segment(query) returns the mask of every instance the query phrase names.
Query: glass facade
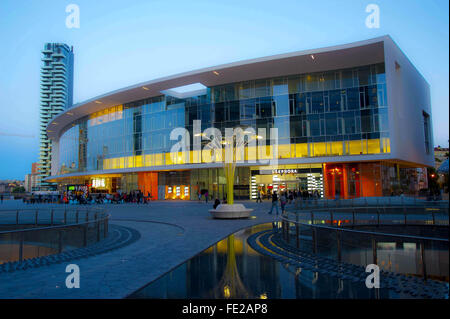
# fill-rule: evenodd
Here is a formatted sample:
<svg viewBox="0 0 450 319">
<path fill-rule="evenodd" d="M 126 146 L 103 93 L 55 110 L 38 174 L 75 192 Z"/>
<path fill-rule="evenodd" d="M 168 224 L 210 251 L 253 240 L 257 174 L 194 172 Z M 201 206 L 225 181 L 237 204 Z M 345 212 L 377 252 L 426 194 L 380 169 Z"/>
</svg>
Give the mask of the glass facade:
<svg viewBox="0 0 450 319">
<path fill-rule="evenodd" d="M 239 199 L 256 199 L 258 192 L 267 197 L 274 191 L 298 190 L 327 198 L 351 198 L 363 196 L 388 196 L 392 194 L 415 194 L 424 185 L 420 182 L 427 173 L 404 164 L 385 161 L 360 162 L 359 155 L 390 153 L 388 107 L 384 63 L 331 71 L 239 82 L 206 88 L 206 94 L 181 99 L 168 95 L 162 95 L 108 108 L 77 120 L 61 135 L 58 174 L 81 173 L 85 176 L 59 179 L 60 185 L 82 184 L 90 186 L 93 192 L 127 192 L 139 190 L 155 199 L 172 199 L 197 200 L 208 191 L 210 199 L 226 197 L 226 180 L 222 169 L 200 166 L 190 169 L 175 166 L 188 163 L 182 155 L 171 156 L 171 147 L 179 141 L 170 140 L 170 133 L 174 128 L 183 127 L 190 133 L 189 163 L 211 163 L 211 152 L 193 150 L 194 134 L 193 121 L 201 120 L 201 131 L 211 127 L 217 128 L 224 137 L 226 128 L 265 129 L 267 133 L 273 128 L 278 129 L 278 152 L 274 152 L 269 133 L 262 138 L 267 158 L 277 153 L 279 159 L 291 159 L 324 157 L 323 161 L 307 164 L 301 161 L 283 162 L 276 166 L 256 162 L 237 167 L 234 184 L 234 198 Z M 108 170 L 140 168 L 138 172 L 118 173 Z M 428 115 L 424 114 L 424 131 L 429 130 Z M 250 160 L 250 148 L 254 145 L 246 147 L 245 159 Z M 345 158 L 348 163 L 339 163 L 340 156 L 353 156 Z M 426 133 L 425 147 L 429 147 Z M 202 141 L 202 147 L 210 141 Z"/>
<path fill-rule="evenodd" d="M 170 132 L 177 127 L 189 129 L 192 145 L 194 120 L 201 120 L 201 130 L 211 127 L 218 128 L 225 136 L 225 128 L 265 128 L 268 133 L 272 127 L 278 129 L 278 158 L 291 158 L 390 153 L 386 89 L 384 63 L 362 67 L 324 72 L 240 82 L 208 88 L 205 95 L 180 99 L 166 95 L 151 98 L 109 108 L 79 120 L 60 137 L 59 173 L 87 172 L 101 170 L 183 164 L 183 159 L 173 163 L 169 151 L 177 141 L 170 141 Z M 211 162 L 211 157 L 202 157 L 201 162 Z M 267 133 L 266 145 L 271 144 Z"/>
</svg>

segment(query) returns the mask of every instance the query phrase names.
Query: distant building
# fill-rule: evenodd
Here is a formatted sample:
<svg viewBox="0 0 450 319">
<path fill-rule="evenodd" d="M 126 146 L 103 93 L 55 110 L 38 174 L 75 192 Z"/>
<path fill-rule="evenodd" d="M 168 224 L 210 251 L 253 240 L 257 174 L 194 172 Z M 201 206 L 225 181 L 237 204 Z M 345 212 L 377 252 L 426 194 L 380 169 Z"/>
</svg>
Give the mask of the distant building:
<svg viewBox="0 0 450 319">
<path fill-rule="evenodd" d="M 40 179 L 39 168 L 39 163 L 35 162 L 37 163 L 32 163 L 32 169 L 31 174 L 27 174 L 25 177 L 24 187 L 26 192 L 29 192 L 39 190 Z"/>
<path fill-rule="evenodd" d="M 51 168 L 51 160 L 52 142 L 48 138 L 46 129 L 48 124 L 56 115 L 72 106 L 73 100 L 73 60 L 74 62 L 73 50 L 68 45 L 60 43 L 46 43 L 42 52 L 42 58 L 43 64 L 41 68 L 41 95 L 40 118 L 40 150 L 39 159 L 40 179 L 42 182 L 38 185 L 41 190 L 51 190 L 56 188 L 54 184 L 42 181 L 47 177 L 50 176 Z"/>
<path fill-rule="evenodd" d="M 17 187 L 23 186 L 23 182 L 18 180 L 1 180 L 0 183 L 0 193 L 10 193 Z"/>
<path fill-rule="evenodd" d="M 32 174 L 39 173 L 39 163 L 37 162 L 33 163 L 32 164 L 32 170 L 31 172 Z"/>
<path fill-rule="evenodd" d="M 437 169 L 442 165 L 444 161 L 448 159 L 449 148 L 443 148 L 438 145 L 438 146 L 434 148 L 435 166 L 436 170 Z"/>
</svg>

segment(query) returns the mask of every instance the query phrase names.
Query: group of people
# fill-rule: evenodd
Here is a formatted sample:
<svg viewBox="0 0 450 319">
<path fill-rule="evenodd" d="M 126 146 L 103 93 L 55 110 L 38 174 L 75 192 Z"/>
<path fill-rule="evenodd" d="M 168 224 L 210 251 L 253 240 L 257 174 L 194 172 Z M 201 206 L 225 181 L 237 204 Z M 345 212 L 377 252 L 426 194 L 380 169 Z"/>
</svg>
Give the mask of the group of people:
<svg viewBox="0 0 450 319">
<path fill-rule="evenodd" d="M 210 195 L 208 191 L 209 190 L 207 190 L 203 192 L 203 194 L 200 192 L 198 192 L 197 196 L 200 203 L 202 200 L 203 195 L 204 197 L 206 205 L 210 199 L 211 200 L 215 198 L 214 203 L 214 205 L 218 205 L 217 206 L 221 203 L 220 199 L 215 195 L 217 194 Z M 227 201 L 226 196 L 225 194 L 222 200 L 222 203 L 226 203 Z"/>
<path fill-rule="evenodd" d="M 272 214 L 274 207 L 278 216 L 279 212 L 278 207 L 278 202 L 280 202 L 281 212 L 283 215 L 285 212 L 286 204 L 290 204 L 299 199 L 304 200 L 314 199 L 316 200 L 320 198 L 320 195 L 318 191 L 311 192 L 304 190 L 305 191 L 297 190 L 299 191 L 293 190 L 288 191 L 282 192 L 278 196 L 277 191 L 273 191 L 272 196 L 271 194 L 272 204 L 269 214 Z M 257 202 L 262 202 L 260 194 L 258 195 Z"/>
<path fill-rule="evenodd" d="M 282 192 L 280 197 L 284 195 L 286 198 L 288 203 L 291 203 L 298 199 L 306 200 L 313 199 L 318 199 L 320 198 L 320 194 L 317 189 L 312 192 L 313 191 L 303 190 L 291 190 L 283 192 Z M 256 201 L 257 203 L 261 203 L 264 196 L 263 195 L 261 190 L 260 189 L 257 193 L 257 197 Z M 271 196 L 271 197 L 273 201 L 273 195 L 277 193 L 274 191 Z"/>
<path fill-rule="evenodd" d="M 63 203 L 70 204 L 118 204 L 129 203 L 144 204 L 148 204 L 152 197 L 149 192 L 146 197 L 142 191 L 138 190 L 139 191 L 135 191 L 127 193 L 119 193 L 119 192 L 112 194 L 108 193 L 104 194 L 87 194 L 83 193 L 79 194 L 64 194 L 63 199 Z"/>
<path fill-rule="evenodd" d="M 60 203 L 61 201 L 61 196 L 59 195 L 51 195 L 35 194 L 33 193 L 29 196 L 23 197 L 22 201 L 28 204 L 33 204 L 38 203 L 36 204 L 47 203 Z"/>
<path fill-rule="evenodd" d="M 22 200 L 28 204 L 43 203 L 77 204 L 85 205 L 92 204 L 118 204 L 125 203 L 148 204 L 152 197 L 149 192 L 146 197 L 140 190 L 127 193 L 119 193 L 119 192 L 112 194 L 107 193 L 105 194 L 93 194 L 82 192 L 65 192 L 59 195 L 40 195 L 31 194 L 31 196 L 26 197 Z"/>
<path fill-rule="evenodd" d="M 270 210 L 268 214 L 272 214 L 274 207 L 276 210 L 277 217 L 279 213 L 278 206 L 278 202 L 280 202 L 281 209 L 281 213 L 284 214 L 286 205 L 289 201 L 290 204 L 294 198 L 292 192 L 287 194 L 285 193 L 287 192 L 282 192 L 280 196 L 278 196 L 277 191 L 273 191 L 272 196 L 272 205 Z"/>
<path fill-rule="evenodd" d="M 206 205 L 208 202 L 209 196 L 209 192 L 206 190 L 207 191 L 203 192 L 204 194 Z M 202 192 L 199 191 L 197 195 L 198 195 L 198 198 L 200 202 L 202 199 Z"/>
</svg>

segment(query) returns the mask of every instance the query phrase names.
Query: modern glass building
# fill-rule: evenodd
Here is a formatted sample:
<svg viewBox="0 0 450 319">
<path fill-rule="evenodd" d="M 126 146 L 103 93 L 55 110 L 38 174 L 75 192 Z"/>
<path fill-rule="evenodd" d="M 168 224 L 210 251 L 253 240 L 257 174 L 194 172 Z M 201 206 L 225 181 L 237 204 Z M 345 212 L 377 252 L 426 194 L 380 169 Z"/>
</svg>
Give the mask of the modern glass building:
<svg viewBox="0 0 450 319">
<path fill-rule="evenodd" d="M 56 43 L 46 43 L 42 52 L 41 82 L 40 127 L 40 144 L 39 163 L 40 181 L 39 189 L 44 190 L 49 190 L 53 189 L 57 186 L 44 180 L 49 176 L 51 171 L 52 143 L 48 138 L 46 129 L 49 122 L 58 114 L 72 106 L 73 100 L 73 49 L 66 44 Z"/>
<path fill-rule="evenodd" d="M 88 185 L 92 192 L 127 192 L 139 189 L 157 199 L 198 199 L 197 194 L 208 190 L 210 195 L 222 199 L 225 195 L 225 179 L 220 158 L 215 157 L 207 147 L 208 128 L 217 128 L 224 137 L 226 128 L 240 128 L 245 132 L 254 130 L 257 143 L 249 143 L 237 168 L 234 189 L 236 199 L 255 199 L 257 189 L 268 195 L 274 190 L 305 190 L 317 193 L 326 198 L 334 198 L 337 194 L 342 198 L 389 195 L 393 193 L 416 194 L 420 188 L 426 188 L 426 168 L 434 164 L 429 85 L 388 35 L 356 43 L 279 55 L 222 65 L 142 83 L 106 94 L 73 106 L 55 117 L 47 126 L 47 133 L 52 142 L 52 174 L 45 181 L 58 183 L 60 190 L 67 190 L 69 186 Z M 174 128 L 185 128 L 188 144 L 187 152 L 182 154 L 172 148 L 180 138 L 170 139 Z"/>
</svg>

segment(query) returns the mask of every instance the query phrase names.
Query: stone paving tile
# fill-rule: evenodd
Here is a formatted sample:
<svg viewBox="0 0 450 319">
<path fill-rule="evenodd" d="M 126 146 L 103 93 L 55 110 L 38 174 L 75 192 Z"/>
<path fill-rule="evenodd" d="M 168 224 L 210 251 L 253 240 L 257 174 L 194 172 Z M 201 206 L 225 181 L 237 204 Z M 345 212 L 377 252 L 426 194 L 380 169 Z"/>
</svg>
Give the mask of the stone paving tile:
<svg viewBox="0 0 450 319">
<path fill-rule="evenodd" d="M 255 209 L 253 214 L 257 218 L 245 220 L 213 220 L 207 211 L 212 208 L 212 203 L 162 201 L 144 205 L 127 204 L 121 205 L 100 205 L 111 214 L 111 223 L 136 229 L 141 235 L 140 240 L 128 246 L 106 253 L 78 260 L 31 269 L 0 274 L 0 298 L 123 298 L 220 240 L 238 230 L 249 226 L 272 221 L 274 217 L 266 214 L 270 207 L 270 201 L 259 204 L 250 201 L 242 202 L 247 206 Z M 66 274 L 65 267 L 70 263 L 76 263 L 80 268 L 80 289 L 68 289 L 65 285 Z M 50 204 L 26 205 L 16 201 L 0 207 L 7 208 L 61 207 L 61 205 Z M 165 222 L 169 224 L 153 223 L 149 221 Z"/>
</svg>

